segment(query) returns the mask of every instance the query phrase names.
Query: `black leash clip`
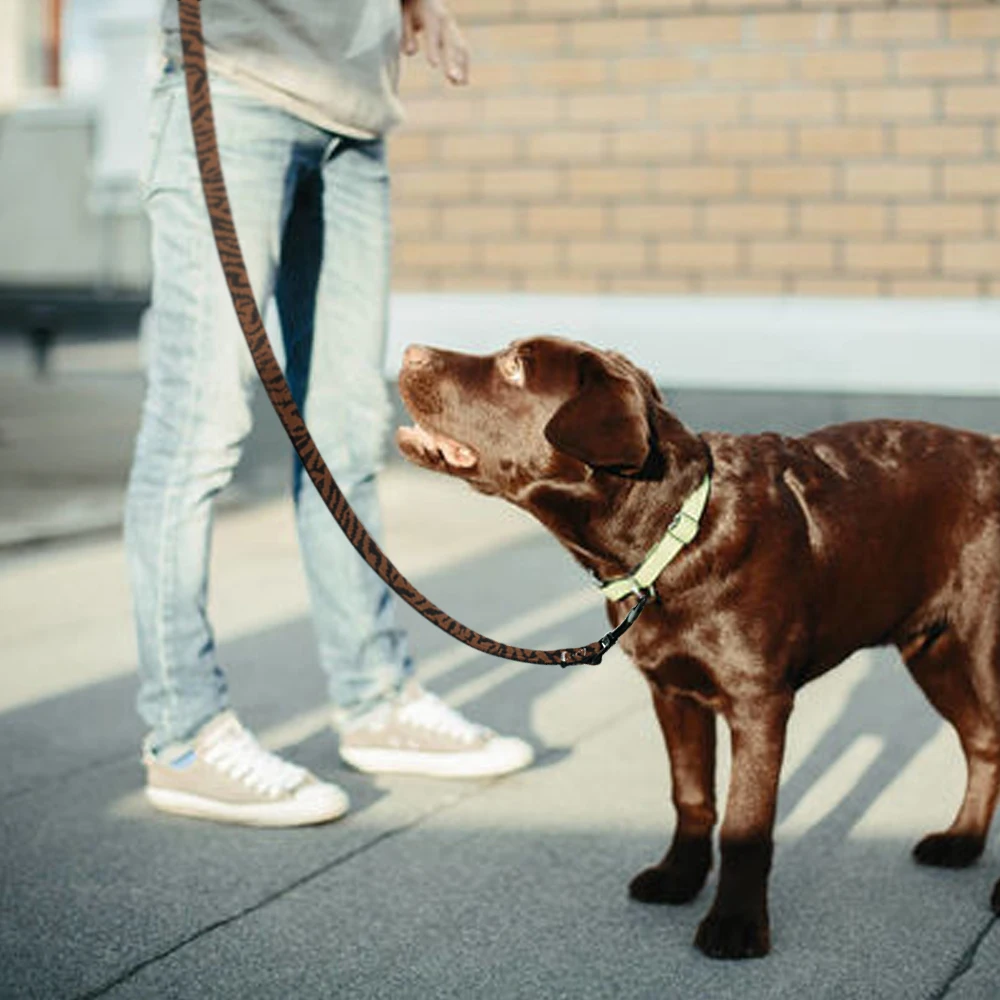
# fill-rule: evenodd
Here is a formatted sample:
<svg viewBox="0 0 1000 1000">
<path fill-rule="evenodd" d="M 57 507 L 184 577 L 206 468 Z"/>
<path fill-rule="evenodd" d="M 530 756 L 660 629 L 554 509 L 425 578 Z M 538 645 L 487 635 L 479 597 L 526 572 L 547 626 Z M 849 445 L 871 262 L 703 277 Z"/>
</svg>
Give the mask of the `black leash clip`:
<svg viewBox="0 0 1000 1000">
<path fill-rule="evenodd" d="M 613 647 L 621 636 L 636 620 L 653 593 L 650 587 L 635 591 L 638 597 L 636 604 L 631 608 L 623 621 L 599 640 L 601 646 L 600 650 L 581 660 L 571 661 L 568 656 L 569 650 L 562 651 L 560 667 L 564 668 L 572 663 L 591 664 L 595 665 L 600 664 L 607 651 Z"/>
</svg>

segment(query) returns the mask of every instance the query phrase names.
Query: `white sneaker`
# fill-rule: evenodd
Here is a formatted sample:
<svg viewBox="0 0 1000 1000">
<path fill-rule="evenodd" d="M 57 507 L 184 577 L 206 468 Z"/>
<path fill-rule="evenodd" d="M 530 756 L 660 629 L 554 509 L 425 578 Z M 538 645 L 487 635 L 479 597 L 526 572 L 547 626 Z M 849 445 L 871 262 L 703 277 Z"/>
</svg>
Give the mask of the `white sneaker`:
<svg viewBox="0 0 1000 1000">
<path fill-rule="evenodd" d="M 335 785 L 320 781 L 306 769 L 288 762 L 261 747 L 253 735 L 242 726 L 233 712 L 227 711 L 210 720 L 189 743 L 171 744 L 155 754 L 145 751 L 142 758 L 147 770 L 146 797 L 155 808 L 175 814 L 230 823 L 275 827 L 299 826 L 327 822 L 342 816 L 348 810 L 349 801 L 345 792 Z"/>
<path fill-rule="evenodd" d="M 528 766 L 535 758 L 530 744 L 518 738 L 499 736 L 490 729 L 472 722 L 411 680 L 395 699 L 385 702 L 363 716 L 340 725 L 340 752 L 343 760 L 358 770 L 370 773 L 398 773 L 427 776 L 464 778 L 494 776 L 509 773 Z"/>
</svg>

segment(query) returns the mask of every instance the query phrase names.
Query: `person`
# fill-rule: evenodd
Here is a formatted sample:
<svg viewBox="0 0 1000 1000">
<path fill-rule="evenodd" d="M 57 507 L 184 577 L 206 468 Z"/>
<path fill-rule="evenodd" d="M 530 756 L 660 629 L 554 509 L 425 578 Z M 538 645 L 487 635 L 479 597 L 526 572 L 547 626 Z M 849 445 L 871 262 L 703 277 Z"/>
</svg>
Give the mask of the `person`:
<svg viewBox="0 0 1000 1000">
<path fill-rule="evenodd" d="M 318 446 L 345 496 L 375 538 L 381 533 L 375 477 L 382 464 L 391 411 L 383 371 L 390 264 L 389 194 L 384 135 L 402 119 L 397 89 L 399 53 L 419 50 L 455 85 L 468 80 L 468 55 L 460 31 L 442 0 L 202 0 L 203 33 L 221 160 L 248 275 L 260 309 L 273 294 L 280 320 L 286 376 Z M 147 798 L 159 810 L 221 821 L 280 826 L 323 822 L 342 816 L 350 804 L 343 790 L 263 748 L 232 711 L 207 609 L 207 575 L 213 499 L 231 478 L 251 426 L 251 399 L 258 380 L 217 257 L 193 147 L 180 45 L 177 0 L 164 0 L 161 14 L 162 68 L 151 94 L 149 138 L 139 181 L 141 203 L 150 222 L 153 266 L 146 392 L 126 495 L 125 540 L 138 644 L 139 712 L 149 728 L 143 747 Z M 295 460 L 292 494 L 312 613 L 343 760 L 358 770 L 446 776 L 492 776 L 525 767 L 533 759 L 530 745 L 473 723 L 418 684 L 405 632 L 396 626 L 391 593 L 350 544 Z"/>
</svg>

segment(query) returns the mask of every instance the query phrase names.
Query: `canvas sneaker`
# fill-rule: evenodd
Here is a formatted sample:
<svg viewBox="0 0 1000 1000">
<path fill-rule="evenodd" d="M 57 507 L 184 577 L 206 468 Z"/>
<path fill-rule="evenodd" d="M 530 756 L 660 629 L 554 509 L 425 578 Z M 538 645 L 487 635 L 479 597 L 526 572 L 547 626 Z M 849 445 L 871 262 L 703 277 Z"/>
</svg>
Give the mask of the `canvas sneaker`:
<svg viewBox="0 0 1000 1000">
<path fill-rule="evenodd" d="M 155 808 L 175 814 L 224 822 L 258 826 L 283 827 L 324 823 L 342 816 L 349 807 L 348 797 L 340 787 L 319 780 L 306 769 L 288 762 L 263 748 L 231 711 L 226 711 L 208 722 L 189 743 L 171 744 L 153 755 L 149 750 L 144 751 L 143 760 L 147 770 L 146 797 Z"/>
<path fill-rule="evenodd" d="M 520 738 L 503 737 L 483 726 L 471 722 L 435 695 L 425 690 L 414 681 L 410 681 L 396 697 L 381 704 L 358 719 L 339 723 L 341 758 L 354 768 L 367 773 L 397 773 L 437 777 L 466 778 L 502 775 L 528 766 L 535 757 L 531 746 Z"/>
</svg>

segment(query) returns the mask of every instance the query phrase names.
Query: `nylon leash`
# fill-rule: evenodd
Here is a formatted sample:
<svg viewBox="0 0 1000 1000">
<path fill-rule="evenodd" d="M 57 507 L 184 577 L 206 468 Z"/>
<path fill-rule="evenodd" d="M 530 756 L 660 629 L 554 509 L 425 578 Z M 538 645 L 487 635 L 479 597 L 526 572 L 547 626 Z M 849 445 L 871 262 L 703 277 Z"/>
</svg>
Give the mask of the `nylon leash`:
<svg viewBox="0 0 1000 1000">
<path fill-rule="evenodd" d="M 582 647 L 548 650 L 540 650 L 508 645 L 482 635 L 455 620 L 433 604 L 402 575 L 368 533 L 342 493 L 311 436 L 272 349 L 253 294 L 233 220 L 219 154 L 207 70 L 199 0 L 178 0 L 185 76 L 191 124 L 204 195 L 219 257 L 237 316 L 262 384 L 278 417 L 315 488 L 352 545 L 374 572 L 411 607 L 452 637 L 485 654 L 526 663 L 561 665 L 597 663 L 636 619 L 650 597 L 650 591 L 642 592 L 624 620 L 598 641 Z"/>
</svg>

